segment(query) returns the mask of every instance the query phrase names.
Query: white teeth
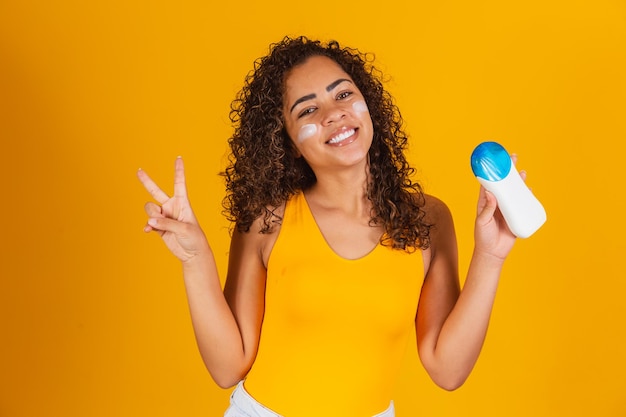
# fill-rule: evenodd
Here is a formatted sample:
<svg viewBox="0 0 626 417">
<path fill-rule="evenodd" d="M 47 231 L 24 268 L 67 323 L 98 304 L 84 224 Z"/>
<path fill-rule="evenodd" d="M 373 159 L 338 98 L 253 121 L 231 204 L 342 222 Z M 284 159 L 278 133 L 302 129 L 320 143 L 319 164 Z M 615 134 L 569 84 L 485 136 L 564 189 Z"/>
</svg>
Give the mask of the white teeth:
<svg viewBox="0 0 626 417">
<path fill-rule="evenodd" d="M 328 141 L 329 144 L 335 144 L 341 142 L 351 136 L 355 133 L 355 129 L 351 129 L 347 131 L 340 134 L 333 138 Z"/>
</svg>

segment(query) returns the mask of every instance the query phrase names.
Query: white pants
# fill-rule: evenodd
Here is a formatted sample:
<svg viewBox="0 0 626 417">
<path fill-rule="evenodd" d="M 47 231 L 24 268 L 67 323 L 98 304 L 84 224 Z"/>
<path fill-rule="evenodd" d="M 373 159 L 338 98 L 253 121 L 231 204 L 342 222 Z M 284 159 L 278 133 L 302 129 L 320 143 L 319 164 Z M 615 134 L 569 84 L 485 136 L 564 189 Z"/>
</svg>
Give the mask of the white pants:
<svg viewBox="0 0 626 417">
<path fill-rule="evenodd" d="M 245 389 L 243 385 L 243 381 L 241 381 L 233 391 L 230 397 L 230 405 L 223 417 L 283 417 L 280 415 L 256 401 Z M 372 417 L 395 417 L 395 413 L 393 401 L 392 400 L 387 410 Z"/>
</svg>

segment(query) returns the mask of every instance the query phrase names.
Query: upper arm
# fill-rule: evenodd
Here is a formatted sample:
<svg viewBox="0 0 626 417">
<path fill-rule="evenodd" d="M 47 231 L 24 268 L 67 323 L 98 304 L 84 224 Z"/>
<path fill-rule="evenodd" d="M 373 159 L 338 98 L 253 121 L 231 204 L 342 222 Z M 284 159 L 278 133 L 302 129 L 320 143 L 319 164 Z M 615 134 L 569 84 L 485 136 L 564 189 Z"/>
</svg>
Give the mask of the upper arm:
<svg viewBox="0 0 626 417">
<path fill-rule="evenodd" d="M 452 217 L 448 207 L 440 200 L 431 196 L 426 196 L 426 219 L 431 225 L 431 247 L 424 252 L 425 260 L 425 278 L 421 293 L 416 320 L 416 329 L 418 348 L 423 361 L 428 358 L 428 352 L 434 351 L 439 334 L 447 317 L 453 308 L 460 294 L 460 288 L 458 268 L 458 254 L 456 237 Z"/>
<path fill-rule="evenodd" d="M 263 259 L 264 248 L 276 233 L 266 234 L 258 233 L 258 228 L 256 222 L 249 232 L 241 232 L 235 229 L 232 237 L 229 256 L 228 271 L 224 291 L 225 298 L 234 316 L 242 338 L 243 352 L 246 364 L 246 373 L 252 365 L 257 352 L 264 311 L 265 283 L 266 279 L 266 269 Z"/>
</svg>

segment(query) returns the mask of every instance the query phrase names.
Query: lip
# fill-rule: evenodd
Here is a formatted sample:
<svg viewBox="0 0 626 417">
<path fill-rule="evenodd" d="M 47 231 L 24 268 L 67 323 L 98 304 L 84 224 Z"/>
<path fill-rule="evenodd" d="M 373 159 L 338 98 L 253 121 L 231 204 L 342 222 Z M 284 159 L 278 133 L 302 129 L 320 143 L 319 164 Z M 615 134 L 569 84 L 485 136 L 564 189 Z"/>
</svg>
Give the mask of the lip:
<svg viewBox="0 0 626 417">
<path fill-rule="evenodd" d="M 331 136 L 324 144 L 337 147 L 345 146 L 355 141 L 357 137 L 358 132 L 358 128 L 354 127 L 343 127 L 343 128 L 336 130 Z"/>
</svg>

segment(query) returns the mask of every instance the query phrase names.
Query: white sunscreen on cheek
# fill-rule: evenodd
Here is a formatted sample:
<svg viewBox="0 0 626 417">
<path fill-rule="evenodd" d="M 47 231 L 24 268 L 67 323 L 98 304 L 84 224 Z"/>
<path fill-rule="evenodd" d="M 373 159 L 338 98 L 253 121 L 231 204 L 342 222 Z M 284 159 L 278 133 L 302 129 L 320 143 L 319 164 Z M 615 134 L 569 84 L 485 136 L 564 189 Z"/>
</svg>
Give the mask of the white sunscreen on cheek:
<svg viewBox="0 0 626 417">
<path fill-rule="evenodd" d="M 358 102 L 354 102 L 352 106 L 354 111 L 355 111 L 358 113 L 366 113 L 369 111 L 367 106 L 365 102 L 363 101 L 356 101 Z"/>
<path fill-rule="evenodd" d="M 315 124 L 306 124 L 301 127 L 298 134 L 298 142 L 302 142 L 309 138 L 313 136 L 317 133 L 317 128 Z"/>
</svg>

